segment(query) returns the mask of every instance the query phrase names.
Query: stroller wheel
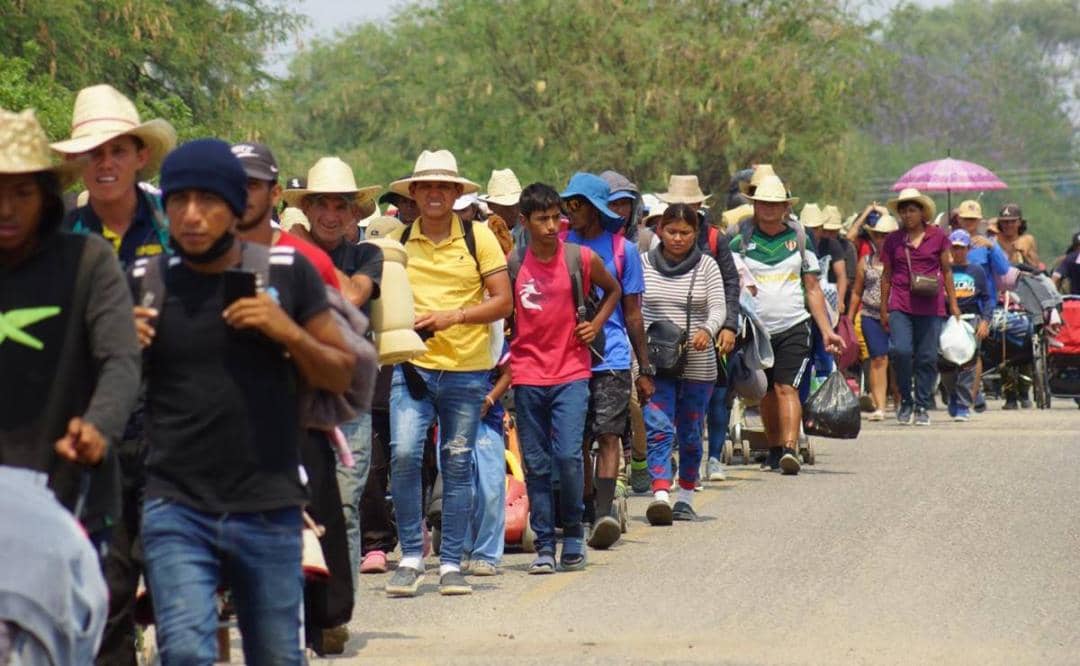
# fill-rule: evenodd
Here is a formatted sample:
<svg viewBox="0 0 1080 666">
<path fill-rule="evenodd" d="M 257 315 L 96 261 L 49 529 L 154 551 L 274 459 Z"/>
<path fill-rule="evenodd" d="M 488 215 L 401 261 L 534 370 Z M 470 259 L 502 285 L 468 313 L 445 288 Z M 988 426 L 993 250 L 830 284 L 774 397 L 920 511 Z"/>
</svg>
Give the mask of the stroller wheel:
<svg viewBox="0 0 1080 666">
<path fill-rule="evenodd" d="M 753 460 L 751 447 L 747 442 L 743 441 L 744 442 L 740 442 L 740 448 L 743 465 L 749 465 L 753 464 Z"/>
<path fill-rule="evenodd" d="M 733 444 L 730 440 L 726 440 L 724 444 L 721 456 L 721 460 L 722 464 L 726 465 L 730 465 L 732 461 L 733 455 Z"/>
</svg>

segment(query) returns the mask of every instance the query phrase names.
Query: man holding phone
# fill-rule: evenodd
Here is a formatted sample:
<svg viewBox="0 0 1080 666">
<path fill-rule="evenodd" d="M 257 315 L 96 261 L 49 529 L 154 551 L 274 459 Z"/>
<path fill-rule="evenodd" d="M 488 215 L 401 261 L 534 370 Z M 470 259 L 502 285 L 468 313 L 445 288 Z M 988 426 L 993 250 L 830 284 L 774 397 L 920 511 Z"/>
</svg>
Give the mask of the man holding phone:
<svg viewBox="0 0 1080 666">
<path fill-rule="evenodd" d="M 148 583 L 153 597 L 160 652 L 164 663 L 211 663 L 217 656 L 215 592 L 221 579 L 228 579 L 238 615 L 247 663 L 300 664 L 301 548 L 302 506 L 307 498 L 299 471 L 300 426 L 296 388 L 301 380 L 315 388 L 341 393 L 349 384 L 356 358 L 348 349 L 330 313 L 323 284 L 310 263 L 290 247 L 270 248 L 268 282 L 253 288 L 251 277 L 225 277 L 227 271 L 241 266 L 248 249 L 234 237 L 246 207 L 246 174 L 226 142 L 205 138 L 180 146 L 164 160 L 161 182 L 176 259 L 152 259 L 168 287 L 159 309 L 136 319 L 139 338 L 146 350 L 148 461 L 142 531 Z M 147 262 L 132 269 L 135 291 L 146 287 Z"/>
</svg>

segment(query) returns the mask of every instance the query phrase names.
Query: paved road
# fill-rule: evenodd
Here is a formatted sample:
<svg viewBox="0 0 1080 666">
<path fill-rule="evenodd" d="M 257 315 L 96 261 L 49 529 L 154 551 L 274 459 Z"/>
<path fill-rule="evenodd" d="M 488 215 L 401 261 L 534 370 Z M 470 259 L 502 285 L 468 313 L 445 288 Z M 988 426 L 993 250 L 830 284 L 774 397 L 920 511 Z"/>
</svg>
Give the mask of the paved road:
<svg viewBox="0 0 1080 666">
<path fill-rule="evenodd" d="M 795 479 L 737 466 L 729 481 L 709 487 L 696 496 L 702 522 L 654 529 L 643 520 L 646 497 L 631 500 L 632 528 L 626 539 L 609 552 L 590 552 L 590 567 L 584 572 L 533 578 L 522 573 L 531 556 L 509 553 L 501 576 L 477 580 L 472 597 L 439 597 L 433 559 L 419 598 L 388 600 L 380 590 L 388 576 L 364 576 L 345 657 L 315 662 L 348 664 L 867 663 L 1074 664 L 1080 661 L 1080 436 L 1080 410 L 1062 401 L 1048 412 L 1001 412 L 998 404 L 975 422 L 918 428 L 866 423 L 858 441 L 817 440 L 818 463 Z"/>
</svg>

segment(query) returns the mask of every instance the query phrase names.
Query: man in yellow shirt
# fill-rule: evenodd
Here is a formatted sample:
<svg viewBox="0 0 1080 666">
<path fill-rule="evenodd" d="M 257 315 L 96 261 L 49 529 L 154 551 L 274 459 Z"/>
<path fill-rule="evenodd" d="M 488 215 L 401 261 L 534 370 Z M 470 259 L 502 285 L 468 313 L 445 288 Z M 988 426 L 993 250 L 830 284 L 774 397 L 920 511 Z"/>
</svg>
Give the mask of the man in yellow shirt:
<svg viewBox="0 0 1080 666">
<path fill-rule="evenodd" d="M 463 222 L 453 211 L 454 202 L 460 195 L 477 191 L 478 185 L 460 176 L 454 156 L 447 150 L 421 153 L 411 176 L 391 183 L 390 190 L 415 200 L 421 216 L 393 236 L 405 246 L 408 257 L 407 269 L 417 315 L 415 328 L 426 341 L 428 353 L 394 370 L 390 399 L 392 492 L 403 558 L 385 589 L 390 596 L 415 596 L 424 573 L 421 495 L 421 471 L 426 435 L 432 423 L 438 420 L 440 468 L 443 486 L 440 592 L 446 596 L 472 593 L 460 570 L 462 551 L 474 494 L 474 462 L 472 451 L 487 390 L 488 376 L 496 362 L 491 347 L 490 324 L 508 316 L 513 308 L 505 258 L 493 233 L 482 223 Z"/>
</svg>

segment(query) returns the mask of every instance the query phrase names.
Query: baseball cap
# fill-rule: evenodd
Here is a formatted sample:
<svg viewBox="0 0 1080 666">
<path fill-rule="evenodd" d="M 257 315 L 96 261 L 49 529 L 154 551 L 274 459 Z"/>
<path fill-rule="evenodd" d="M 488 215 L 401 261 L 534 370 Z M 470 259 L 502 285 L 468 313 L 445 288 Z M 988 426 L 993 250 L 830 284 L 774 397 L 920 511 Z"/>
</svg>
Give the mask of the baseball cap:
<svg viewBox="0 0 1080 666">
<path fill-rule="evenodd" d="M 1006 220 L 1021 219 L 1023 218 L 1021 209 L 1019 205 L 1014 203 L 1008 203 L 1002 207 L 998 215 L 998 220 Z"/>
<path fill-rule="evenodd" d="M 961 229 L 959 229 L 952 232 L 949 236 L 951 245 L 956 246 L 970 247 L 971 242 L 971 238 L 968 232 Z"/>
<path fill-rule="evenodd" d="M 286 183 L 285 189 L 306 189 L 306 178 L 298 177 L 291 177 Z"/>
<path fill-rule="evenodd" d="M 231 151 L 240 161 L 248 178 L 259 180 L 277 182 L 279 169 L 276 160 L 268 147 L 261 143 L 238 143 L 231 146 Z"/>
<path fill-rule="evenodd" d="M 957 217 L 969 219 L 982 219 L 982 211 L 981 206 L 978 201 L 972 200 L 966 200 L 961 202 L 957 209 Z"/>
</svg>

